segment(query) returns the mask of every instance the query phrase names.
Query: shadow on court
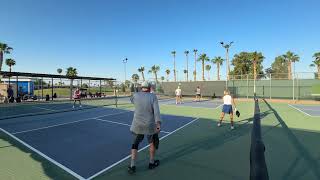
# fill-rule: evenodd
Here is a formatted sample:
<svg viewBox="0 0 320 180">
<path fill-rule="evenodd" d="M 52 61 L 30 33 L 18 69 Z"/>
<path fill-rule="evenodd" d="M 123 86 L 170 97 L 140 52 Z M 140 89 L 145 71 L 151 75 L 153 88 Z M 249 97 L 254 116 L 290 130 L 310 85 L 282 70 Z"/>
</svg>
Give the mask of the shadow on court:
<svg viewBox="0 0 320 180">
<path fill-rule="evenodd" d="M 0 142 L 3 143 L 10 144 L 5 146 L 0 147 L 0 160 L 2 165 L 0 170 L 8 172 L 15 172 L 13 176 L 8 174 L 7 177 L 5 173 L 1 173 L 0 179 L 9 179 L 13 177 L 15 179 L 24 179 L 29 177 L 29 179 L 37 179 L 41 177 L 45 179 L 66 179 L 70 180 L 75 179 L 74 177 L 40 156 L 18 142 L 14 140 L 10 137 L 0 131 Z M 41 170 L 37 170 L 35 167 L 30 169 L 29 165 L 34 165 L 35 162 L 41 164 Z M 26 162 L 31 160 L 26 160 L 22 154 L 22 153 L 27 154 L 34 162 L 30 163 Z M 14 166 L 11 164 L 18 164 Z M 22 158 L 25 160 L 23 163 Z M 19 172 L 22 174 L 17 174 Z"/>
<path fill-rule="evenodd" d="M 279 128 L 268 129 L 268 127 L 264 126 L 263 131 L 263 137 L 266 147 L 266 158 L 268 165 L 270 179 L 298 180 L 303 179 L 313 180 L 320 179 L 320 163 L 319 142 L 320 136 L 319 132 L 311 132 L 291 129 L 285 122 L 291 120 L 289 119 L 284 120 L 284 118 L 278 113 L 276 109 L 271 106 L 268 102 L 264 101 L 259 104 L 264 110 L 272 113 L 264 117 L 264 122 L 269 125 L 273 124 L 274 126 Z"/>
</svg>

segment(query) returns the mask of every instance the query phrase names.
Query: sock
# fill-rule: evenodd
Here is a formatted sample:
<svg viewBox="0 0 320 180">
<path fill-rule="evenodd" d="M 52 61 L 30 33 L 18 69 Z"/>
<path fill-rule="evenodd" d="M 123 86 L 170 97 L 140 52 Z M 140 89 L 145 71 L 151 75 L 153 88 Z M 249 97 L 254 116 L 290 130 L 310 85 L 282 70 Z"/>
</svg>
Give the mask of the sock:
<svg viewBox="0 0 320 180">
<path fill-rule="evenodd" d="M 133 159 L 131 159 L 131 164 L 130 165 L 131 167 L 135 166 L 135 160 Z"/>
<path fill-rule="evenodd" d="M 234 126 L 234 124 L 232 120 L 231 122 L 231 126 Z"/>
<path fill-rule="evenodd" d="M 151 159 L 150 157 L 150 162 L 149 160 L 150 164 L 154 164 L 154 159 Z"/>
</svg>

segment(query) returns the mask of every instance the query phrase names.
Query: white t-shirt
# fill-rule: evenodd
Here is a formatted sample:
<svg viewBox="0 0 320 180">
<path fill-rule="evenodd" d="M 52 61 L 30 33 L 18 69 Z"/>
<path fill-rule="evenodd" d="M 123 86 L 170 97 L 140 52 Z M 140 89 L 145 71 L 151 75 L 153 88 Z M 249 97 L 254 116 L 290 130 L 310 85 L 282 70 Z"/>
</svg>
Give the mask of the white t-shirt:
<svg viewBox="0 0 320 180">
<path fill-rule="evenodd" d="M 178 96 L 181 96 L 181 89 L 176 89 L 175 93 L 177 97 Z"/>
<path fill-rule="evenodd" d="M 232 97 L 230 95 L 226 95 L 223 97 L 223 101 L 225 105 L 232 105 Z"/>
<path fill-rule="evenodd" d="M 201 92 L 200 88 L 197 88 L 196 90 L 196 94 L 201 94 Z"/>
</svg>

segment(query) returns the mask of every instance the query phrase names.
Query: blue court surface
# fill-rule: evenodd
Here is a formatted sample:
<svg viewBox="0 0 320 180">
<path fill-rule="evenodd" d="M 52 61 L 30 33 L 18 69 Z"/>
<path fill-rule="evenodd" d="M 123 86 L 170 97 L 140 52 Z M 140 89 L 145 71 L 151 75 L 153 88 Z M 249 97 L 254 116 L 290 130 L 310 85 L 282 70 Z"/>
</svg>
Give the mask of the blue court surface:
<svg viewBox="0 0 320 180">
<path fill-rule="evenodd" d="M 191 100 L 184 100 L 183 99 L 182 104 L 178 104 L 176 105 L 176 103 L 175 99 L 171 99 L 169 100 L 163 100 L 159 101 L 159 104 L 166 105 L 187 106 L 185 107 L 200 108 L 209 108 L 214 109 L 220 107 L 223 103 L 219 101 L 205 100 L 201 100 L 203 101 L 198 102 Z"/>
<path fill-rule="evenodd" d="M 289 103 L 289 106 L 295 109 L 300 112 L 312 117 L 320 117 L 320 105 L 298 105 L 294 104 L 296 105 L 290 105 Z"/>
<path fill-rule="evenodd" d="M 14 119 L 4 120 L 0 121 L 0 128 L 10 136 L 26 146 L 79 179 L 92 179 L 97 175 L 108 170 L 112 167 L 128 158 L 132 142 L 132 135 L 129 130 L 133 117 L 133 112 L 125 110 L 110 108 L 97 108 L 85 110 L 27 117 L 22 117 Z M 194 118 L 168 115 L 162 115 L 163 124 L 160 138 L 164 138 L 196 120 Z M 139 148 L 142 149 L 148 145 L 145 139 Z"/>
</svg>

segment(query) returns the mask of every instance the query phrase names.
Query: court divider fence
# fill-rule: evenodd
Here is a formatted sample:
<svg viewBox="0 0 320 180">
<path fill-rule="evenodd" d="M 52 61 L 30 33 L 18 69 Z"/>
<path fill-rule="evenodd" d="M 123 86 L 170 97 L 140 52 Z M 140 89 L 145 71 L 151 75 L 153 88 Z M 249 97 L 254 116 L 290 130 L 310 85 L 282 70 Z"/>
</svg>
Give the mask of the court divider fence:
<svg viewBox="0 0 320 180">
<path fill-rule="evenodd" d="M 223 96 L 223 92 L 226 88 L 226 84 L 228 85 L 228 88 L 234 96 L 244 98 L 253 98 L 254 90 L 257 97 L 272 99 L 284 99 L 303 100 L 307 99 L 309 100 L 318 99 L 318 95 L 320 94 L 319 89 L 313 88 L 320 85 L 320 79 L 313 73 L 295 73 L 289 77 L 287 74 L 258 74 L 255 81 L 253 75 L 241 75 L 237 76 L 233 75 L 230 78 L 227 83 L 226 80 L 214 81 L 192 81 L 188 82 L 184 81 L 176 82 L 166 81 L 160 82 L 164 94 L 173 96 L 175 90 L 179 85 L 182 89 L 183 95 L 188 96 L 193 96 L 198 85 L 201 89 L 202 96 L 213 97 L 219 97 Z"/>
</svg>

